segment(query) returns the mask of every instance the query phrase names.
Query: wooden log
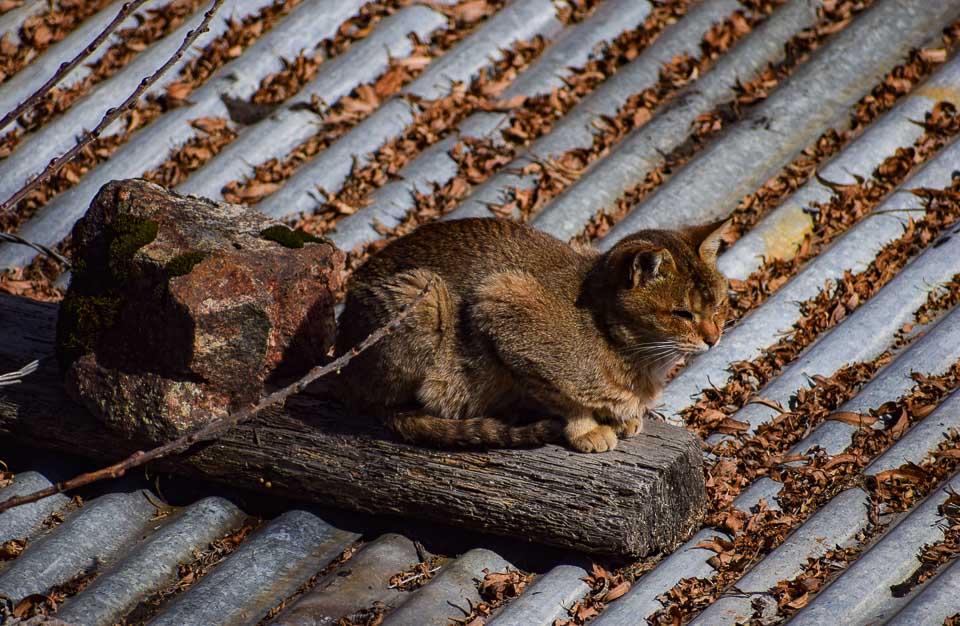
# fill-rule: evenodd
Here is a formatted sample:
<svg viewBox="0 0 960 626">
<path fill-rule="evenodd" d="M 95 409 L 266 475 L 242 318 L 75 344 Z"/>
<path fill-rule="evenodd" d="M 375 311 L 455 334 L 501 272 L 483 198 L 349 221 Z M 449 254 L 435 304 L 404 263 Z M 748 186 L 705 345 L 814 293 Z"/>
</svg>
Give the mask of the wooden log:
<svg viewBox="0 0 960 626">
<path fill-rule="evenodd" d="M 285 407 L 265 412 L 214 442 L 205 443 L 160 464 L 165 470 L 364 512 L 394 514 L 594 553 L 636 556 L 673 547 L 698 527 L 705 511 L 704 478 L 699 440 L 688 431 L 650 420 L 643 435 L 622 442 L 614 452 L 588 455 L 553 446 L 532 450 L 453 452 L 423 449 L 397 442 L 379 426 L 342 414 L 321 395 L 309 393 L 292 398 Z M 54 325 L 58 306 L 0 294 L 0 372 L 11 371 L 34 359 L 41 359 L 41 368 L 16 385 L 0 387 L 0 435 L 34 446 L 57 449 L 94 458 L 103 463 L 115 461 L 144 446 L 108 428 L 65 395 L 54 355 Z"/>
</svg>

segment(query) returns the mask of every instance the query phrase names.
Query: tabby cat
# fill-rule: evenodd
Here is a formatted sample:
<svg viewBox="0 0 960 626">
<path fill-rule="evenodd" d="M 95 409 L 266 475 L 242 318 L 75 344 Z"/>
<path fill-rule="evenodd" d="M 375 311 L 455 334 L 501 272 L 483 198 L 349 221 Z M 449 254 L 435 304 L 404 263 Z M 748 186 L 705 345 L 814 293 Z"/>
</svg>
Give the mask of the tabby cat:
<svg viewBox="0 0 960 626">
<path fill-rule="evenodd" d="M 576 451 L 599 452 L 614 449 L 619 439 L 640 432 L 647 407 L 657 400 L 668 371 L 687 355 L 703 352 L 720 341 L 726 310 L 726 282 L 714 264 L 725 225 L 718 223 L 672 231 L 648 230 L 629 235 L 607 252 L 572 246 L 528 226 L 501 219 L 466 219 L 431 223 L 385 246 L 352 275 L 341 319 L 336 351 L 343 353 L 390 320 L 429 285 L 426 297 L 412 310 L 399 329 L 353 360 L 342 372 L 342 392 L 356 410 L 381 417 L 405 441 L 439 447 L 526 447 L 563 439 Z"/>
</svg>

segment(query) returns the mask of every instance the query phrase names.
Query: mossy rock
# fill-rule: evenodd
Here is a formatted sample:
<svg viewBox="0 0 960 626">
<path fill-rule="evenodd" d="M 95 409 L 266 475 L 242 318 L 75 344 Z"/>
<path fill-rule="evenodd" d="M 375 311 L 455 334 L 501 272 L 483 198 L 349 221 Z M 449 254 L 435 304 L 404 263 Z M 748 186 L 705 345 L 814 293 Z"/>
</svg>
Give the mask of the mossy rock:
<svg viewBox="0 0 960 626">
<path fill-rule="evenodd" d="M 93 253 L 74 262 L 71 287 L 61 305 L 57 327 L 58 360 L 64 368 L 84 354 L 92 351 L 102 334 L 117 323 L 124 303 L 122 295 L 125 285 L 133 275 L 133 260 L 137 251 L 155 240 L 158 233 L 158 222 L 120 214 L 108 227 L 103 234 L 102 244 L 107 251 L 106 259 Z"/>
<path fill-rule="evenodd" d="M 61 365 L 65 366 L 81 356 L 93 350 L 96 341 L 102 331 L 115 325 L 122 305 L 122 300 L 118 293 L 95 295 L 83 295 L 71 289 L 60 305 L 58 323 L 58 346 Z"/>
<path fill-rule="evenodd" d="M 164 271 L 167 277 L 170 278 L 188 275 L 193 269 L 198 264 L 206 257 L 205 253 L 198 251 L 191 251 L 175 257 L 165 264 Z"/>
<path fill-rule="evenodd" d="M 295 249 L 302 248 L 305 243 L 320 243 L 326 240 L 307 233 L 301 228 L 292 231 L 288 226 L 279 225 L 275 225 L 262 230 L 260 234 L 265 239 L 276 242 L 285 247 Z"/>
<path fill-rule="evenodd" d="M 109 267 L 116 281 L 123 281 L 129 278 L 130 266 L 136 252 L 156 239 L 159 227 L 156 221 L 140 219 L 127 215 L 118 215 L 109 228 L 110 235 L 109 250 Z"/>
<path fill-rule="evenodd" d="M 272 375 L 298 375 L 325 359 L 335 335 L 335 294 L 342 286 L 343 253 L 327 240 L 282 225 L 251 208 L 180 195 L 144 180 L 128 180 L 106 183 L 71 234 L 76 251 L 74 275 L 58 321 L 57 352 L 69 391 L 109 426 L 162 439 L 206 419 L 210 414 L 254 401 Z"/>
</svg>

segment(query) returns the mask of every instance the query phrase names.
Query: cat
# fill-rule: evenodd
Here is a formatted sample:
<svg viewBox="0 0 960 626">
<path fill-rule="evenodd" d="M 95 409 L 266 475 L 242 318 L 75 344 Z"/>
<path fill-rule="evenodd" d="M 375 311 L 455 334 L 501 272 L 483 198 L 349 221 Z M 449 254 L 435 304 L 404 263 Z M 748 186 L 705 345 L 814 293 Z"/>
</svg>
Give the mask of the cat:
<svg viewBox="0 0 960 626">
<path fill-rule="evenodd" d="M 355 410 L 383 418 L 391 429 L 407 442 L 436 447 L 526 447 L 564 441 L 580 452 L 602 452 L 615 448 L 619 439 L 641 432 L 646 409 L 658 398 L 667 373 L 687 355 L 703 352 L 720 341 L 727 307 L 727 282 L 716 268 L 716 255 L 726 224 L 717 223 L 677 230 L 646 230 L 627 236 L 606 253 L 567 244 L 532 227 L 508 220 L 477 218 L 430 223 L 392 242 L 370 258 L 350 277 L 337 338 L 337 354 L 342 354 L 392 319 L 427 287 L 426 295 L 396 330 L 351 361 L 342 371 L 341 394 Z"/>
</svg>

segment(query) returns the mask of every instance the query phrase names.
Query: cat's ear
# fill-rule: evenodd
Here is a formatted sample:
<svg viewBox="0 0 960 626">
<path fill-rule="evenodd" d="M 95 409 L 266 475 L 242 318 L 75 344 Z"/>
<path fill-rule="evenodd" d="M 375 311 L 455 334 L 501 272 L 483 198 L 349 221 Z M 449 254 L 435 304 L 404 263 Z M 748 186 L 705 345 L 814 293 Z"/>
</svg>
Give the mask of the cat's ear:
<svg viewBox="0 0 960 626">
<path fill-rule="evenodd" d="M 639 240 L 620 243 L 611 250 L 608 263 L 611 270 L 617 276 L 618 282 L 635 287 L 639 287 L 647 284 L 670 270 L 674 265 L 673 257 L 668 250 L 651 242 Z"/>
<path fill-rule="evenodd" d="M 720 244 L 727 229 L 731 223 L 731 219 L 725 218 L 721 220 L 701 226 L 695 226 L 686 228 L 683 232 L 690 241 L 700 257 L 706 264 L 714 264 L 716 260 L 717 254 Z"/>
</svg>

